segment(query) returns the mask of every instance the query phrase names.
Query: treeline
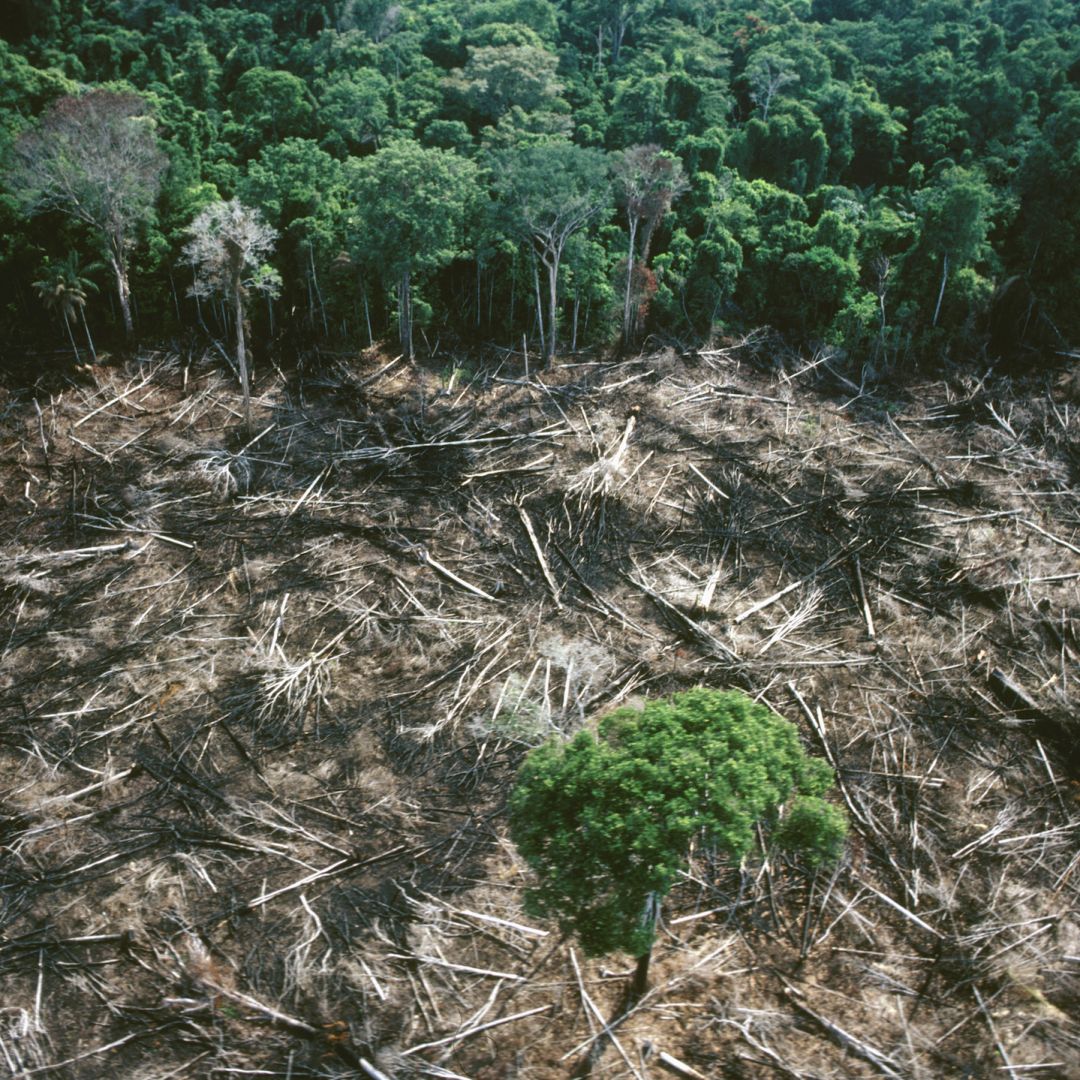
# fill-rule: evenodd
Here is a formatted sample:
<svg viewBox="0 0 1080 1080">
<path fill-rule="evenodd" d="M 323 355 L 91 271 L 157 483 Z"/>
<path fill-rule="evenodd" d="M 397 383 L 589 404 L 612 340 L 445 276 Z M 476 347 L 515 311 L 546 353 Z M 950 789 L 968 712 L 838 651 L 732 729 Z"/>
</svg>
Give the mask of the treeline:
<svg viewBox="0 0 1080 1080">
<path fill-rule="evenodd" d="M 521 343 L 550 352 L 594 342 L 634 344 L 654 331 L 694 340 L 767 323 L 803 345 L 828 344 L 880 365 L 988 349 L 996 356 L 1067 350 L 1080 333 L 1080 25 L 1074 0 L 795 0 L 789 3 L 697 0 L 248 0 L 9 0 L 0 39 L 0 331 L 9 342 L 93 350 L 95 338 L 161 339 L 201 326 L 218 335 L 246 317 L 261 338 L 362 346 L 373 340 Z M 209 289 L 206 274 L 221 202 L 246 215 L 263 242 Z"/>
</svg>

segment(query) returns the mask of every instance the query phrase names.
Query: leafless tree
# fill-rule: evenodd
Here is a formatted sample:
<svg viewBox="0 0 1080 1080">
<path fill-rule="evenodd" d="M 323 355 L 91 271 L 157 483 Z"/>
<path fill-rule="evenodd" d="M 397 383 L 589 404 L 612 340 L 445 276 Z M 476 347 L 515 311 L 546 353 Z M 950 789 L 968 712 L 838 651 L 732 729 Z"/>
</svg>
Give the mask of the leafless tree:
<svg viewBox="0 0 1080 1080">
<path fill-rule="evenodd" d="M 253 291 L 276 296 L 281 286 L 281 276 L 263 261 L 272 252 L 277 232 L 264 222 L 259 210 L 248 207 L 234 199 L 210 204 L 199 213 L 188 230 L 190 238 L 184 249 L 184 259 L 194 267 L 195 281 L 190 291 L 196 297 L 221 296 L 231 305 L 235 320 L 236 353 L 244 399 L 245 425 L 251 429 L 251 402 L 245 338 L 246 298 Z"/>
<path fill-rule="evenodd" d="M 100 237 L 104 255 L 113 269 L 126 335 L 133 336 L 129 278 L 129 257 L 141 232 L 152 219 L 162 176 L 169 162 L 159 146 L 151 117 L 146 115 L 146 103 L 135 94 L 95 90 L 82 95 L 61 97 L 48 111 L 37 128 L 24 134 L 15 143 L 6 181 L 29 213 L 53 209 L 86 225 Z"/>
<path fill-rule="evenodd" d="M 781 57 L 760 53 L 748 64 L 747 77 L 751 88 L 750 97 L 762 110 L 762 120 L 767 122 L 771 103 L 776 94 L 786 86 L 799 81 L 800 77 L 792 68 L 791 62 Z"/>
<path fill-rule="evenodd" d="M 627 261 L 623 319 L 623 343 L 630 346 L 635 332 L 636 312 L 632 299 L 635 264 L 636 260 L 647 266 L 651 242 L 656 226 L 670 208 L 674 200 L 688 188 L 681 161 L 658 146 L 650 144 L 631 147 L 622 153 L 614 167 L 615 185 L 626 210 L 629 232 L 629 248 Z M 641 250 L 638 256 L 638 238 L 641 233 Z"/>
</svg>

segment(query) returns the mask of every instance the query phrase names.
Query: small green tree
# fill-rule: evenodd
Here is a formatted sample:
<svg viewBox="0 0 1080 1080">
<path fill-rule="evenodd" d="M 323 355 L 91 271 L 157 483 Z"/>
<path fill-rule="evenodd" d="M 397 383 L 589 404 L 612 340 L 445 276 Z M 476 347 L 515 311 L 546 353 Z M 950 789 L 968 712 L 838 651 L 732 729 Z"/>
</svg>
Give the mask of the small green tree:
<svg viewBox="0 0 1080 1080">
<path fill-rule="evenodd" d="M 826 763 L 806 755 L 794 726 L 740 692 L 700 688 L 648 703 L 640 711 L 624 707 L 601 720 L 598 737 L 583 731 L 567 743 L 549 742 L 528 754 L 510 800 L 511 837 L 540 880 L 526 895 L 527 910 L 536 915 L 554 917 L 592 956 L 623 950 L 639 958 L 632 993 L 643 992 L 659 908 L 695 844 L 737 860 L 750 853 L 761 825 L 779 846 L 795 852 L 810 866 L 836 860 L 842 851 L 847 826 L 843 813 L 823 800 L 834 779 Z"/>
<path fill-rule="evenodd" d="M 72 331 L 72 322 L 76 313 L 80 315 L 93 360 L 97 360 L 96 350 L 86 321 L 85 308 L 89 292 L 97 292 L 96 284 L 81 273 L 76 253 L 71 252 L 66 259 L 53 261 L 46 259 L 41 278 L 33 283 L 33 287 L 46 309 L 59 313 L 78 364 L 81 360 Z"/>
</svg>

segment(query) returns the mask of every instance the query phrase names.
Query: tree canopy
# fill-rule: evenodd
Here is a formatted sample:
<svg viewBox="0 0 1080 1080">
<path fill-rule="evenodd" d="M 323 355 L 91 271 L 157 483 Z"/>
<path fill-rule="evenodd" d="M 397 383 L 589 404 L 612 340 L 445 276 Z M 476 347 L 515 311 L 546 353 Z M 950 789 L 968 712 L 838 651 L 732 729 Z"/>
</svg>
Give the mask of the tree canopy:
<svg viewBox="0 0 1080 1080">
<path fill-rule="evenodd" d="M 56 328 L 33 295 L 44 269 L 74 250 L 99 279 L 111 270 L 119 305 L 85 307 L 96 334 L 132 327 L 131 288 L 147 324 L 165 335 L 198 324 L 199 311 L 175 298 L 186 226 L 207 201 L 240 197 L 275 221 L 285 239 L 276 254 L 287 309 L 300 315 L 280 329 L 300 343 L 354 344 L 360 336 L 409 334 L 415 315 L 464 345 L 535 341 L 551 356 L 561 345 L 631 343 L 654 331 L 695 342 L 768 324 L 798 346 L 829 346 L 880 367 L 952 356 L 1056 356 L 1080 340 L 1080 263 L 1073 257 L 1080 213 L 1074 187 L 1080 91 L 1080 30 L 1073 1 L 879 4 L 816 0 L 812 3 L 496 0 L 338 3 L 262 0 L 252 4 L 86 1 L 17 4 L 0 56 L 0 332 L 23 346 Z M 407 170 L 428 161 L 449 186 L 445 220 L 416 207 L 396 217 L 390 166 Z M 369 196 L 391 214 L 385 227 L 364 201 Z"/>
<path fill-rule="evenodd" d="M 640 957 L 651 949 L 654 920 L 642 916 L 670 890 L 694 846 L 739 861 L 756 843 L 758 826 L 812 867 L 839 857 L 847 829 L 843 813 L 823 800 L 834 780 L 827 764 L 806 754 L 794 726 L 740 692 L 699 688 L 634 708 L 619 709 L 602 720 L 597 735 L 585 730 L 566 743 L 550 742 L 532 751 L 523 764 L 510 803 L 511 836 L 538 878 L 527 895 L 527 906 L 535 913 L 556 918 L 563 929 L 576 935 L 590 955 L 622 950 Z"/>
</svg>

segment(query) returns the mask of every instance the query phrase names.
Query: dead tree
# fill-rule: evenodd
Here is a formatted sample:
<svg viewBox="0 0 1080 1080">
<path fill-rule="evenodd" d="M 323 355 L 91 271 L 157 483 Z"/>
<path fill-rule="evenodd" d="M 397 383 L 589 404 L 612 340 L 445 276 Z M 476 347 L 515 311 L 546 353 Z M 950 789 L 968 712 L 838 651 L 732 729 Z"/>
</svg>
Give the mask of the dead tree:
<svg viewBox="0 0 1080 1080">
<path fill-rule="evenodd" d="M 190 292 L 198 297 L 221 296 L 231 305 L 235 322 L 236 354 L 244 400 L 245 425 L 251 429 L 250 383 L 247 362 L 245 329 L 247 296 L 252 290 L 276 296 L 281 284 L 280 275 L 262 261 L 271 253 L 277 232 L 264 222 L 260 212 L 235 200 L 213 203 L 202 210 L 189 228 L 190 239 L 184 250 L 185 260 L 193 266 L 196 278 Z"/>
<path fill-rule="evenodd" d="M 22 135 L 15 143 L 6 181 L 29 213 L 54 210 L 88 226 L 100 239 L 103 253 L 113 272 L 126 335 L 133 336 L 128 260 L 141 232 L 152 219 L 162 177 L 168 162 L 160 147 L 144 101 L 135 94 L 95 90 L 80 96 L 64 96 L 51 107 L 37 128 Z"/>
</svg>

